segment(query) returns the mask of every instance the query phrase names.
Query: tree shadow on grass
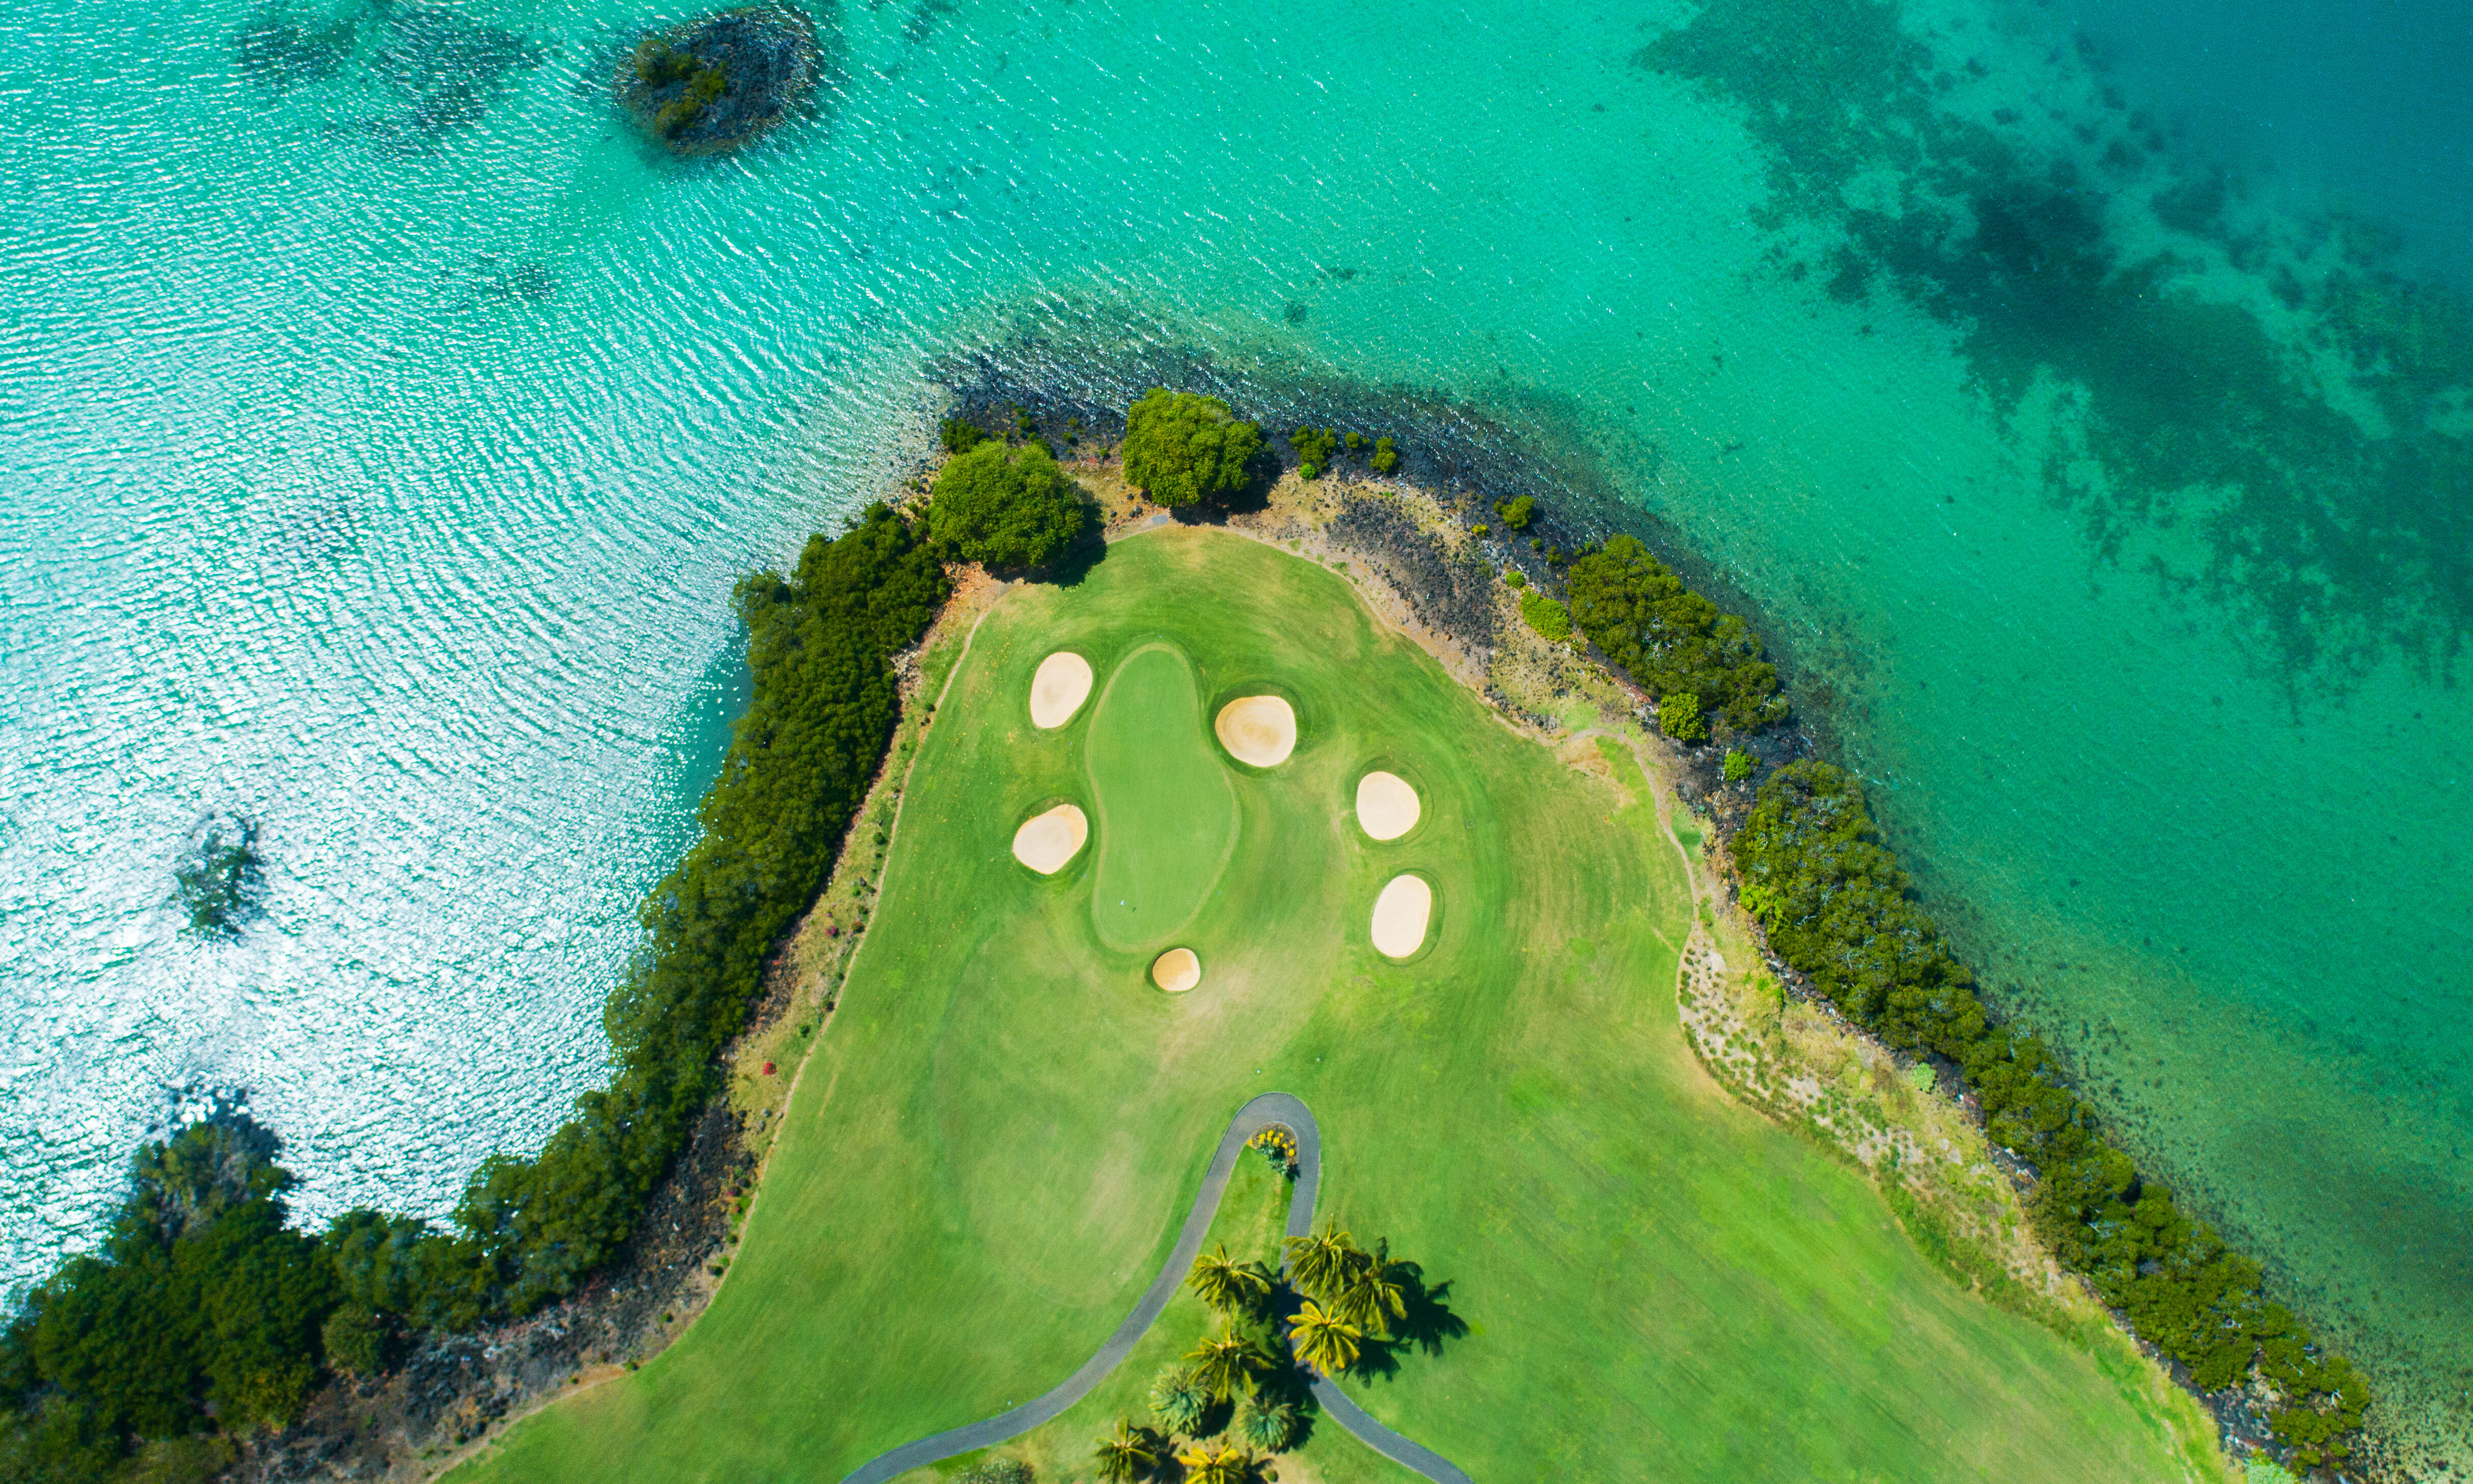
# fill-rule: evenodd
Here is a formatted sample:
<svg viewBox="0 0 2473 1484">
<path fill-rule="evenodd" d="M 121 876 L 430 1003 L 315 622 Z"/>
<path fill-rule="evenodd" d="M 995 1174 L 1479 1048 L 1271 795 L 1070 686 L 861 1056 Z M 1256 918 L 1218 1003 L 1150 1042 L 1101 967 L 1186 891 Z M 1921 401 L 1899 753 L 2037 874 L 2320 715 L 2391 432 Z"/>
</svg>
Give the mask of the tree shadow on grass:
<svg viewBox="0 0 2473 1484">
<path fill-rule="evenodd" d="M 1380 1338 L 1368 1336 L 1353 1373 L 1365 1379 L 1387 1378 L 1398 1373 L 1402 1357 L 1413 1351 L 1431 1356 L 1440 1356 L 1447 1343 L 1468 1335 L 1469 1325 L 1452 1310 L 1449 1304 L 1452 1282 L 1429 1285 L 1415 1263 L 1406 1263 L 1403 1315 L 1392 1323 L 1389 1335 Z"/>
</svg>

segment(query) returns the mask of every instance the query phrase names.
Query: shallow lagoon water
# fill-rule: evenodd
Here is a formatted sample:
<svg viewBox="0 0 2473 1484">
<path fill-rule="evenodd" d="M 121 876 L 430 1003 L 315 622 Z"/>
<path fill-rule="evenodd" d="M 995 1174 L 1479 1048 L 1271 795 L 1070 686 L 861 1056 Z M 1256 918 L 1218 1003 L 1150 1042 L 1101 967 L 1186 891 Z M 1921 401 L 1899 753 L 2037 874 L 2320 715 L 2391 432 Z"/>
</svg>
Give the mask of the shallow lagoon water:
<svg viewBox="0 0 2473 1484">
<path fill-rule="evenodd" d="M 2315 1318 L 2372 1362 L 2426 1439 L 2464 1435 L 2473 1185 L 2466 697 L 2449 682 L 2465 623 L 2446 513 L 2391 498 L 2453 479 L 2444 390 L 2470 377 L 2439 300 L 2278 299 L 2274 285 L 2337 274 L 2329 233 L 2236 203 L 2146 209 L 2184 168 L 2039 17 L 1940 0 L 1885 37 L 1864 7 L 1812 0 L 1692 10 L 908 4 L 812 8 L 847 47 L 830 107 L 741 159 L 679 166 L 628 134 L 600 84 L 633 36 L 686 12 L 628 4 L 296 7 L 52 3 L 14 15 L 0 62 L 51 83 L 9 109 L 0 311 L 0 782 L 12 802 L 0 844 L 8 1017 L 0 1030 L 0 1270 L 23 1279 L 93 1236 L 132 1142 L 187 1082 L 240 1086 L 285 1139 L 312 1220 L 357 1202 L 440 1212 L 489 1150 L 531 1148 L 604 1065 L 597 1007 L 627 958 L 635 899 L 679 850 L 738 684 L 728 586 L 868 495 L 919 440 L 938 399 L 922 370 L 955 350 L 1020 340 L 1192 347 L 1261 379 L 1336 375 L 1447 392 L 1588 463 L 1759 606 L 1830 730 L 2007 1008 L 2055 1039 L 2143 1155 L 2265 1257 Z M 1914 166 L 1835 126 L 1783 132 L 1810 81 L 1760 49 L 1764 36 L 1887 48 L 1878 85 L 2011 144 L 2036 171 L 2074 158 L 2091 240 L 2037 195 L 2007 281 L 1915 251 Z M 2176 290 L 2251 313 L 2322 422 L 2302 504 L 2152 488 L 2155 440 L 2240 421 L 2285 393 L 2220 373 L 2251 350 L 2232 333 L 2181 341 L 2197 374 L 2142 375 L 2154 327 L 2126 294 L 2068 303 L 2026 293 L 2070 251 L 2125 259 L 2169 249 L 2190 263 Z M 180 936 L 172 865 L 209 810 L 255 819 L 267 858 L 267 915 L 231 947 Z M 2403 435 L 2345 357 L 2373 310 L 2439 401 Z M 2437 450 L 2425 485 L 2387 477 L 2397 448 Z"/>
</svg>

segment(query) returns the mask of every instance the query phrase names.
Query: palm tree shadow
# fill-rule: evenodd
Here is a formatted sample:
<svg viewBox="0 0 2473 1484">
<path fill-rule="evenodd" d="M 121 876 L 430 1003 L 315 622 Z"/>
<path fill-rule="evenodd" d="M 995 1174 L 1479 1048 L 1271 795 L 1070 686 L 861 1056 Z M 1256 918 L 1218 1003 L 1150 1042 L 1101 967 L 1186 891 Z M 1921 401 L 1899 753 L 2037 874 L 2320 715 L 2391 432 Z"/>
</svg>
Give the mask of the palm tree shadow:
<svg viewBox="0 0 2473 1484">
<path fill-rule="evenodd" d="M 1421 1271 L 1413 1262 L 1405 1264 L 1404 1313 L 1392 1324 L 1390 1335 L 1379 1340 L 1369 1339 L 1362 1349 L 1356 1371 L 1368 1379 L 1392 1376 L 1399 1370 L 1401 1357 L 1414 1350 L 1430 1357 L 1441 1355 L 1447 1343 L 1467 1336 L 1470 1326 L 1450 1308 L 1451 1281 L 1428 1286 Z"/>
</svg>

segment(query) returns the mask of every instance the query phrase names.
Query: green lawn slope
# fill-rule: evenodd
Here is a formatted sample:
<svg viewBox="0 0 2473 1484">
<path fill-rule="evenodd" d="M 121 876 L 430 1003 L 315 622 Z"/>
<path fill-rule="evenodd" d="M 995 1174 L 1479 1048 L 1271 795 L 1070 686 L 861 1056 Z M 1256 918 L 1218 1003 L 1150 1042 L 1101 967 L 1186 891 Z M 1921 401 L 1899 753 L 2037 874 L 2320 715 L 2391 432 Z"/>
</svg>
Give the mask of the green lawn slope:
<svg viewBox="0 0 2473 1484">
<path fill-rule="evenodd" d="M 1324 1211 L 1422 1264 L 1469 1332 L 1350 1387 L 1376 1415 L 1484 1480 L 2163 1480 L 2197 1472 L 2138 1401 L 2147 1385 L 1963 1293 L 1923 1262 L 1868 1183 L 1725 1098 L 1691 1058 L 1676 1025 L 1674 972 L 1690 901 L 1679 859 L 1626 755 L 1609 748 L 1582 772 L 1511 731 L 1407 641 L 1379 629 L 1336 576 L 1231 535 L 1168 529 L 1118 543 L 1076 586 L 1018 590 L 986 618 L 921 747 L 870 937 L 799 1088 L 731 1276 L 700 1322 L 654 1362 L 518 1425 L 459 1481 L 833 1481 L 879 1450 L 1032 1398 L 1070 1373 L 1124 1316 L 1168 1249 L 1222 1127 L 1249 1095 L 1285 1089 L 1313 1106 L 1325 1138 Z M 1180 1298 L 1147 1346 L 1083 1406 L 1025 1444 L 1057 1479 L 1202 1316 Z M 1261 774 L 1224 760 L 1209 729 L 1220 704 L 1268 688 L 1291 700 L 1301 730 L 1293 758 Z M 1413 868 L 1437 888 L 1431 950 L 1402 966 L 1373 953 L 1366 923 L 1381 883 Z M 1015 826 L 1057 799 L 1078 802 L 1093 821 L 1091 847 L 1055 878 L 1035 877 L 1008 854 Z M 1348 816 L 1358 774 L 1379 761 L 1419 785 L 1426 815 L 1405 840 L 1369 843 Z M 1033 730 L 1025 702 L 1038 661 L 1063 646 L 1086 655 L 1099 679 L 1092 702 L 1063 730 Z M 1190 823 L 1201 844 L 1141 884 L 1162 905 L 1146 927 L 1102 930 L 1122 848 L 1148 859 Z M 1401 1474 L 1326 1423 L 1283 1478 L 1399 1479 Z M 1199 951 L 1202 986 L 1174 997 L 1148 986 L 1148 959 L 1166 937 Z M 1278 1194 L 1250 1173 L 1222 1213 L 1261 1242 Z"/>
</svg>

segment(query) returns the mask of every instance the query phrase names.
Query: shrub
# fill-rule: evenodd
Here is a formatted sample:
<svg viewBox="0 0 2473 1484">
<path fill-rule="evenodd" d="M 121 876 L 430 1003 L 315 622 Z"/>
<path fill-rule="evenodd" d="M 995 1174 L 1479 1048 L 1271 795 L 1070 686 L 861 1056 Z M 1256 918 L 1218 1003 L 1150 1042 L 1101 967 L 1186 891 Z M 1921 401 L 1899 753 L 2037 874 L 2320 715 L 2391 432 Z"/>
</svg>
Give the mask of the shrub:
<svg viewBox="0 0 2473 1484">
<path fill-rule="evenodd" d="M 1721 769 L 1723 780 L 1730 783 L 1743 781 L 1751 778 L 1755 770 L 1755 760 L 1750 753 L 1740 750 L 1729 750 L 1723 758 Z"/>
<path fill-rule="evenodd" d="M 727 71 L 722 63 L 715 62 L 703 66 L 690 77 L 683 93 L 660 108 L 656 116 L 655 127 L 665 137 L 674 137 L 698 121 L 708 107 L 719 100 L 727 90 Z"/>
<path fill-rule="evenodd" d="M 1013 1458 L 997 1458 L 981 1462 L 954 1476 L 954 1484 L 1033 1484 L 1035 1474 L 1030 1466 L 1021 1460 Z"/>
<path fill-rule="evenodd" d="M 1481 539 L 1491 535 L 1490 526 L 1481 523 L 1471 526 L 1471 535 Z"/>
<path fill-rule="evenodd" d="M 1256 1449 L 1275 1453 L 1286 1450 L 1294 1442 L 1299 1429 L 1299 1416 L 1294 1403 L 1284 1400 L 1267 1400 L 1258 1396 L 1247 1395 L 1237 1402 L 1229 1431 L 1240 1442 Z"/>
<path fill-rule="evenodd" d="M 1331 427 L 1316 429 L 1309 425 L 1299 427 L 1288 438 L 1301 459 L 1300 477 L 1309 480 L 1318 478 L 1324 467 L 1330 463 L 1338 442 L 1337 436 Z"/>
<path fill-rule="evenodd" d="M 1125 477 L 1158 503 L 1175 507 L 1232 495 L 1243 490 L 1250 479 L 1246 466 L 1262 450 L 1261 435 L 1256 424 L 1237 420 L 1225 403 L 1215 397 L 1156 389 L 1131 406 L 1121 448 Z"/>
<path fill-rule="evenodd" d="M 1517 567 L 1507 569 L 1504 579 L 1507 585 L 1515 589 L 1527 587 L 1528 581 L 1524 572 Z"/>
<path fill-rule="evenodd" d="M 1370 461 L 1371 466 L 1378 473 L 1390 474 L 1399 467 L 1400 457 L 1391 437 L 1385 436 L 1377 439 Z"/>
<path fill-rule="evenodd" d="M 1190 1433 L 1211 1406 L 1212 1397 L 1189 1368 L 1172 1365 L 1163 1370 L 1154 1380 L 1148 1396 L 1151 1411 L 1162 1425 L 1175 1431 Z"/>
<path fill-rule="evenodd" d="M 1078 494 L 1044 446 L 1034 442 L 1016 450 L 986 441 L 948 461 L 936 476 L 927 512 L 929 538 L 939 545 L 992 567 L 1038 567 L 1068 548 L 1087 524 L 1087 512 Z"/>
<path fill-rule="evenodd" d="M 941 422 L 939 431 L 941 446 L 948 454 L 962 454 L 984 441 L 990 436 L 974 424 L 958 418 L 947 418 Z"/>
<path fill-rule="evenodd" d="M 1359 455 L 1365 448 L 1368 443 L 1361 433 L 1352 431 L 1346 435 L 1345 445 L 1348 452 L 1352 455 Z"/>
<path fill-rule="evenodd" d="M 1521 531 L 1525 529 L 1533 515 L 1535 501 L 1533 497 L 1525 495 L 1506 502 L 1498 502 L 1494 508 L 1507 529 Z"/>
<path fill-rule="evenodd" d="M 1534 589 L 1524 588 L 1519 592 L 1523 617 L 1530 628 L 1549 640 L 1559 643 L 1567 641 L 1572 636 L 1573 629 L 1570 613 L 1561 603 Z"/>
<path fill-rule="evenodd" d="M 639 43 L 634 58 L 637 79 L 647 86 L 658 88 L 690 76 L 700 65 L 694 58 L 674 48 L 660 37 L 648 37 Z"/>
<path fill-rule="evenodd" d="M 1774 667 L 1764 659 L 1761 645 L 1742 621 L 1690 591 L 1634 538 L 1617 535 L 1599 551 L 1572 564 L 1569 586 L 1573 615 L 1580 630 L 1615 662 L 1656 695 L 1692 692 L 1739 730 L 1749 731 L 1784 719 L 1788 711 Z"/>
<path fill-rule="evenodd" d="M 1708 727 L 1703 715 L 1700 698 L 1693 692 L 1672 692 L 1660 699 L 1656 713 L 1660 729 L 1672 739 L 1687 742 L 1702 740 L 1708 735 Z"/>
</svg>

